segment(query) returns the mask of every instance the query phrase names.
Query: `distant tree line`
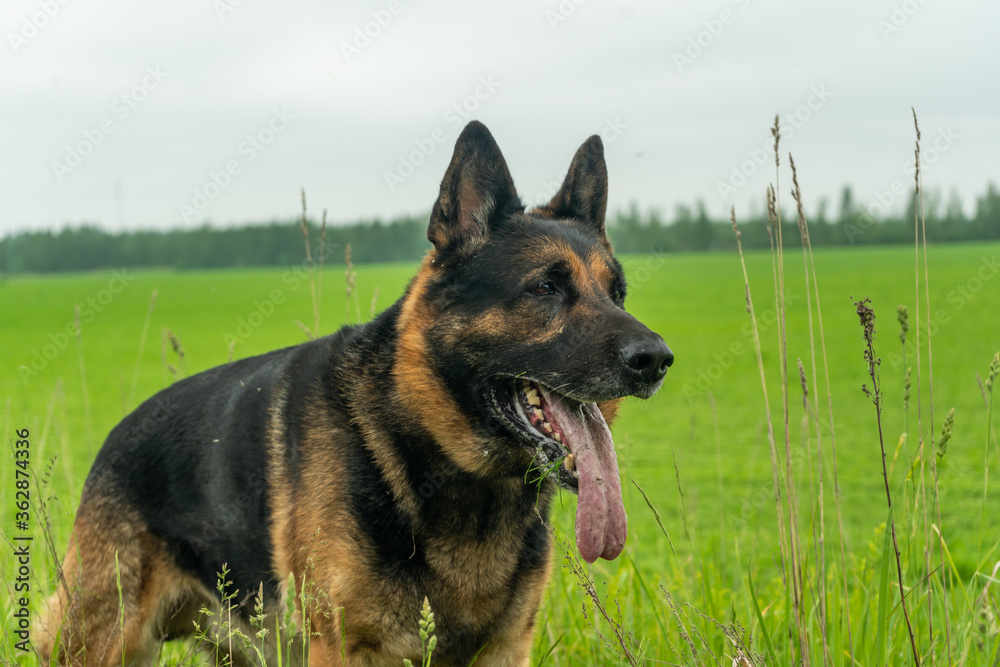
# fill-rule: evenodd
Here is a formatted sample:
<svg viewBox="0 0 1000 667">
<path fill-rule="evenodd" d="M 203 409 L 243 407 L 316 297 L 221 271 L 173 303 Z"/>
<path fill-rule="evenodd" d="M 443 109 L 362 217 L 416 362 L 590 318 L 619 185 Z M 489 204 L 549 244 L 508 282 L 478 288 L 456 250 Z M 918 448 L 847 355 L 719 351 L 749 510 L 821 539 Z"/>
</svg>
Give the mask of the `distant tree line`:
<svg viewBox="0 0 1000 667">
<path fill-rule="evenodd" d="M 730 222 L 711 219 L 701 201 L 695 207 L 677 206 L 672 222 L 666 223 L 658 212 L 642 213 L 635 207 L 617 214 L 609 223 L 609 235 L 616 250 L 631 252 L 672 252 L 735 249 L 736 243 Z M 878 206 L 858 204 L 851 188 L 846 186 L 842 192 L 838 216 L 829 216 L 829 202 L 823 199 L 813 214 L 807 214 L 810 240 L 814 246 L 896 244 L 913 242 L 915 206 L 912 196 L 903 214 L 877 217 L 871 213 Z M 984 194 L 977 198 L 974 215 L 965 215 L 958 193 L 952 194 L 942 209 L 940 193 L 926 191 L 923 205 L 924 221 L 928 241 L 951 242 L 1000 239 L 1000 190 L 991 183 Z M 770 246 L 766 207 L 762 205 L 759 210 L 743 215 L 737 210 L 737 219 L 744 248 L 766 248 Z M 800 243 L 795 207 L 786 205 L 782 210 L 782 232 L 785 242 Z"/>
<path fill-rule="evenodd" d="M 78 271 L 110 267 L 167 267 L 181 269 L 274 266 L 288 266 L 301 263 L 305 256 L 305 243 L 298 219 L 224 228 L 203 227 L 185 230 L 108 232 L 92 225 L 49 231 L 15 233 L 0 240 L 0 273 Z M 641 212 L 636 205 L 608 217 L 608 233 L 616 249 L 623 252 L 685 252 L 736 248 L 729 220 L 711 219 L 702 201 L 693 207 L 679 205 L 668 223 L 659 211 Z M 420 258 L 429 246 L 426 236 L 427 215 L 402 217 L 386 222 L 375 220 L 325 227 L 325 245 L 321 246 L 320 227 L 312 220 L 308 226 L 312 255 L 323 254 L 326 264 L 343 264 L 346 245 L 351 244 L 353 263 L 412 261 Z M 828 216 L 828 201 L 821 201 L 815 214 L 808 217 L 811 241 L 814 246 L 905 243 L 913 240 L 914 205 L 912 198 L 903 215 L 874 217 L 875 206 L 858 204 L 850 187 L 843 188 L 837 217 Z M 973 216 L 967 216 L 956 193 L 942 207 L 939 193 L 925 192 L 924 211 L 928 241 L 951 242 L 1000 239 L 1000 190 L 990 183 L 985 194 L 977 198 Z M 766 209 L 738 217 L 744 248 L 769 248 Z M 794 208 L 786 205 L 782 213 L 782 232 L 786 242 L 798 242 L 799 237 Z"/>
</svg>

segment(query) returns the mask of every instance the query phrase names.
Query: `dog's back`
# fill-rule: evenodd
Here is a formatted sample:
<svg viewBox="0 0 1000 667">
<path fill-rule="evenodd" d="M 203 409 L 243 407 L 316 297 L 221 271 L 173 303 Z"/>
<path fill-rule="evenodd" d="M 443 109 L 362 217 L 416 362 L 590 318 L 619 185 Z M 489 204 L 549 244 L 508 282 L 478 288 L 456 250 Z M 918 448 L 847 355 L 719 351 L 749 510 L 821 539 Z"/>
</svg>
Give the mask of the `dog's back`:
<svg viewBox="0 0 1000 667">
<path fill-rule="evenodd" d="M 151 655 L 162 637 L 190 634 L 202 607 L 217 606 L 215 590 L 224 567 L 230 589 L 253 595 L 263 583 L 269 602 L 277 598 L 280 583 L 273 577 L 267 473 L 268 467 L 267 430 L 273 420 L 271 407 L 291 374 L 308 383 L 308 377 L 321 374 L 333 349 L 345 343 L 341 333 L 313 342 L 230 363 L 180 381 L 144 402 L 110 432 L 86 480 L 63 573 L 68 584 L 52 597 L 40 628 L 45 660 L 60 629 L 60 651 L 70 662 L 83 664 L 85 643 L 87 664 L 120 664 L 123 640 L 133 658 Z M 125 615 L 120 619 L 119 598 Z"/>
</svg>

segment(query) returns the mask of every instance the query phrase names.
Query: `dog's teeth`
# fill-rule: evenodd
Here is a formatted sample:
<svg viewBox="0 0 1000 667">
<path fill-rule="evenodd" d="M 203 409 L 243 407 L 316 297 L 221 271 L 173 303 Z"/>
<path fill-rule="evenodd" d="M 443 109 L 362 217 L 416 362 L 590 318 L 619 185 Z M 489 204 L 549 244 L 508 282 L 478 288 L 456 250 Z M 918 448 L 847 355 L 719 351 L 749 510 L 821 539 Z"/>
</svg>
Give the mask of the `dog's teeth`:
<svg viewBox="0 0 1000 667">
<path fill-rule="evenodd" d="M 550 434 L 554 431 L 553 430 L 552 426 L 547 422 L 543 422 L 542 425 L 546 433 L 546 434 Z"/>
<path fill-rule="evenodd" d="M 562 443 L 562 437 L 560 433 L 556 432 L 552 436 L 557 442 Z"/>
<path fill-rule="evenodd" d="M 575 470 L 575 462 L 574 455 L 571 453 L 564 458 L 564 465 L 567 470 L 571 472 Z"/>
<path fill-rule="evenodd" d="M 533 409 L 534 416 L 540 420 L 544 420 L 544 416 L 542 410 L 537 407 Z"/>
<path fill-rule="evenodd" d="M 541 405 L 541 399 L 536 389 L 532 387 L 528 390 L 526 392 L 527 399 L 530 405 L 537 407 Z"/>
</svg>

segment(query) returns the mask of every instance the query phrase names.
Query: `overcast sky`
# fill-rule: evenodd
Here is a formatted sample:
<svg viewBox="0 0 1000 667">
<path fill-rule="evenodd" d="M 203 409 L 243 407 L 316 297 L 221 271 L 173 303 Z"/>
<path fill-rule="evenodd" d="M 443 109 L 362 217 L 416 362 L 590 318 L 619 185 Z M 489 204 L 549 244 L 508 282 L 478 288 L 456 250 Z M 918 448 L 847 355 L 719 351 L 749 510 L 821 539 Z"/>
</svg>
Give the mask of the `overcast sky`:
<svg viewBox="0 0 1000 667">
<path fill-rule="evenodd" d="M 835 214 L 841 186 L 851 183 L 859 204 L 903 208 L 892 184 L 910 186 L 914 135 L 910 107 L 916 107 L 924 137 L 924 185 L 961 195 L 968 212 L 989 181 L 1000 182 L 1000 4 L 996 0 L 795 2 L 784 0 L 606 2 L 571 0 L 459 3 L 407 0 L 265 2 L 261 0 L 5 0 L 0 7 L 0 96 L 0 233 L 89 222 L 111 229 L 193 227 L 207 220 L 219 225 L 293 217 L 299 212 L 299 188 L 305 186 L 311 209 L 327 208 L 333 222 L 429 211 L 461 125 L 473 117 L 487 124 L 503 150 L 522 198 L 537 202 L 561 179 L 577 146 L 592 133 L 604 135 L 610 182 L 610 207 L 662 208 L 671 219 L 675 205 L 702 199 L 715 215 L 751 213 L 774 175 L 768 129 L 776 112 L 785 118 L 782 151 L 793 151 L 808 205 L 828 196 Z M 782 172 L 783 195 L 791 177 Z"/>
</svg>

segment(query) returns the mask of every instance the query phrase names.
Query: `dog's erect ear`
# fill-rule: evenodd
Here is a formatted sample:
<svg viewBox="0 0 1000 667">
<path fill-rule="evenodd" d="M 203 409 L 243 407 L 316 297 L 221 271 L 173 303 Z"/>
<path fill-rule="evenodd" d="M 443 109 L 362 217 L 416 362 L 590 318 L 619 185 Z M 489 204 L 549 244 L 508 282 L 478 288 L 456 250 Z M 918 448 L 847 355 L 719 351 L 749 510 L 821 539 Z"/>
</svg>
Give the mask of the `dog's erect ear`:
<svg viewBox="0 0 1000 667">
<path fill-rule="evenodd" d="M 594 135 L 585 141 L 575 154 L 565 179 L 559 190 L 548 204 L 535 209 L 531 212 L 551 217 L 576 219 L 588 224 L 600 237 L 605 238 L 605 219 L 607 204 L 607 171 L 604 155 L 603 144 L 599 136 Z"/>
<path fill-rule="evenodd" d="M 439 197 L 432 209 L 427 236 L 441 257 L 453 254 L 467 255 L 479 247 L 487 238 L 492 221 L 523 210 L 505 161 L 494 139 L 486 127 L 477 121 L 472 121 L 465 128 L 457 140 L 452 159 L 442 181 Z"/>
</svg>

